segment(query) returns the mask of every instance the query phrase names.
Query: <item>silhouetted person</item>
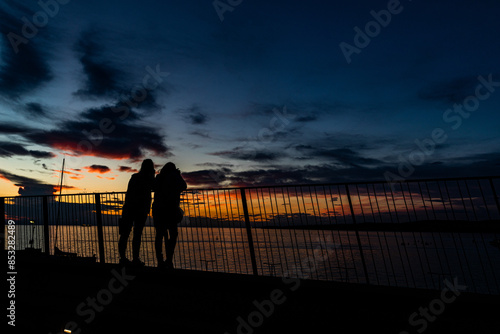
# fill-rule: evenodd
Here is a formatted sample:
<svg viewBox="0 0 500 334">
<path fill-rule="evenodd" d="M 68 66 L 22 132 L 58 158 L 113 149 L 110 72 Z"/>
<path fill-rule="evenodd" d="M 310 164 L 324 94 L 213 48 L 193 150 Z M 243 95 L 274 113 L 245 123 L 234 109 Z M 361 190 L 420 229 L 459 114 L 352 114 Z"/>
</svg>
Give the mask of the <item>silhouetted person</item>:
<svg viewBox="0 0 500 334">
<path fill-rule="evenodd" d="M 162 168 L 160 173 L 156 176 L 153 188 L 155 196 L 152 208 L 153 212 L 154 225 L 156 230 L 155 245 L 156 255 L 158 262 L 158 266 L 170 269 L 173 269 L 173 256 L 176 244 L 178 233 L 177 225 L 182 219 L 183 214 L 179 207 L 180 201 L 180 196 L 181 192 L 187 189 L 187 185 L 182 177 L 180 172 L 173 163 L 169 162 Z M 165 241 L 166 257 L 166 261 L 163 260 L 162 247 L 163 240 Z"/>
<path fill-rule="evenodd" d="M 128 185 L 125 201 L 122 211 L 122 217 L 119 228 L 120 238 L 118 244 L 120 259 L 120 263 L 125 264 L 131 263 L 126 256 L 127 241 L 133 225 L 134 228 L 132 246 L 133 258 L 132 263 L 138 265 L 144 265 L 139 256 L 142 232 L 151 206 L 151 193 L 155 175 L 154 165 L 152 159 L 145 159 L 142 164 L 139 172 L 132 175 Z"/>
</svg>

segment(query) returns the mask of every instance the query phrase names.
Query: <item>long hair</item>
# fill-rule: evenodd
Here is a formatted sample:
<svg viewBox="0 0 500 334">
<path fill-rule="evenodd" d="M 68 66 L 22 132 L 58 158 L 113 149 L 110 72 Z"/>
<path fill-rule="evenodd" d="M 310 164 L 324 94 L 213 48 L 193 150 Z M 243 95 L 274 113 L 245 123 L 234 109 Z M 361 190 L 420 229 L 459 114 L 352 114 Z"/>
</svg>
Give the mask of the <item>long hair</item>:
<svg viewBox="0 0 500 334">
<path fill-rule="evenodd" d="M 149 175 L 154 175 L 155 172 L 154 165 L 153 161 L 150 159 L 145 159 L 142 163 L 139 173 Z"/>
<path fill-rule="evenodd" d="M 170 162 L 166 163 L 162 169 L 161 168 L 160 174 L 168 174 L 176 171 L 176 167 L 174 163 Z"/>
</svg>

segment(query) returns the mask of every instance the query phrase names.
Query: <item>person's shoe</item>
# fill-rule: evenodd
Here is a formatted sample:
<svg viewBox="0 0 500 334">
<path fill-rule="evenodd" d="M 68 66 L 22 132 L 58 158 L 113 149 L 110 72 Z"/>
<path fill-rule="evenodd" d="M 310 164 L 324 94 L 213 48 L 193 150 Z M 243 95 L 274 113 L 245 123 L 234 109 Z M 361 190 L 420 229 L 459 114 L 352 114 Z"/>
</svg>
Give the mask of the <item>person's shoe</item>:
<svg viewBox="0 0 500 334">
<path fill-rule="evenodd" d="M 169 270 L 173 270 L 174 268 L 173 262 L 168 260 L 167 259 L 164 263 L 165 267 Z"/>
<path fill-rule="evenodd" d="M 133 258 L 132 264 L 135 266 L 141 267 L 145 266 L 145 263 L 140 260 L 139 258 L 135 258 L 134 260 Z"/>
<path fill-rule="evenodd" d="M 126 258 L 120 258 L 119 263 L 120 265 L 124 265 L 127 266 L 133 263 L 128 259 Z"/>
<path fill-rule="evenodd" d="M 158 264 L 157 267 L 162 270 L 164 270 L 168 269 L 168 267 L 165 261 L 160 260 L 159 262 L 158 260 Z"/>
</svg>

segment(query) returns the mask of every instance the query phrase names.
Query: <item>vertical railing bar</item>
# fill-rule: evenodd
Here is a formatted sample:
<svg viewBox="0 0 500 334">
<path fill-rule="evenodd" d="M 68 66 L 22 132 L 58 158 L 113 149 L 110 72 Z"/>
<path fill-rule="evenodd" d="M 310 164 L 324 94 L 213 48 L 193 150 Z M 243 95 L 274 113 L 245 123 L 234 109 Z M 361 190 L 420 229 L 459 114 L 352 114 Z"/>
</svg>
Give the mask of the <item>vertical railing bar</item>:
<svg viewBox="0 0 500 334">
<path fill-rule="evenodd" d="M 407 202 L 406 201 L 406 196 L 405 196 L 403 187 L 402 182 L 399 182 L 401 190 L 401 193 L 403 197 L 403 199 L 407 213 L 409 222 L 413 221 L 411 219 L 411 217 L 409 211 Z"/>
<path fill-rule="evenodd" d="M 241 214 L 240 207 L 238 199 L 237 190 L 235 190 L 235 197 L 237 213 L 238 220 L 242 219 L 241 218 Z M 249 272 L 247 257 L 247 256 L 246 252 L 241 252 L 243 253 L 243 257 L 245 264 L 246 272 Z M 243 233 L 242 228 L 238 228 L 238 229 L 240 232 L 241 238 L 241 242 L 243 242 Z"/>
<path fill-rule="evenodd" d="M 103 233 L 102 218 L 100 194 L 96 192 L 95 197 L 95 201 L 96 221 L 98 238 L 99 252 L 100 261 L 101 263 L 105 263 L 104 239 Z"/>
<path fill-rule="evenodd" d="M 457 187 L 458 188 L 462 203 L 464 210 L 465 215 L 466 217 L 466 221 L 470 221 L 468 211 L 466 207 L 464 196 L 462 192 L 461 186 L 460 185 L 458 181 L 456 181 Z M 466 182 L 465 180 L 464 182 Z"/>
<path fill-rule="evenodd" d="M 408 265 L 409 274 L 410 274 L 412 279 L 413 279 L 415 278 L 413 276 L 413 271 L 409 262 L 408 250 L 405 244 L 404 246 L 405 238 L 402 231 L 399 232 L 399 233 L 403 242 L 404 251 Z M 396 214 L 398 224 L 399 223 L 401 223 L 398 212 L 399 211 L 395 201 L 393 187 L 389 187 L 391 191 L 391 196 L 394 207 Z M 406 283 L 406 286 L 410 286 L 407 273 L 407 270 L 403 261 L 403 257 L 401 255 L 401 262 Z M 414 286 L 415 284 L 414 280 L 413 281 Z M 402 188 L 400 185 L 401 190 L 402 192 Z"/>
<path fill-rule="evenodd" d="M 241 188 L 240 190 L 245 220 L 245 224 L 247 233 L 247 237 L 249 248 L 251 260 L 252 265 L 253 273 L 256 277 L 258 275 L 256 259 L 253 241 L 252 231 L 250 223 L 249 215 L 246 197 L 245 188 Z"/>
<path fill-rule="evenodd" d="M 48 196 L 43 196 L 42 203 L 43 214 L 44 234 L 44 252 L 46 253 L 46 257 L 50 255 L 50 234 L 49 229 L 48 208 Z"/>
<path fill-rule="evenodd" d="M 467 194 L 469 198 L 471 204 L 474 217 L 476 222 L 478 221 L 478 219 L 476 211 L 473 200 L 472 199 L 472 195 L 471 195 L 469 187 L 467 181 L 465 181 L 465 183 Z"/>
<path fill-rule="evenodd" d="M 248 189 L 248 200 L 245 196 L 245 202 L 242 201 L 241 196 L 241 188 L 240 191 L 240 197 L 241 203 L 247 203 L 247 210 L 250 215 L 250 209 L 251 211 L 252 218 L 255 228 L 257 225 L 256 216 L 262 217 L 262 212 L 260 206 L 260 201 L 258 193 L 258 189 Z M 256 253 L 256 260 L 258 257 L 257 270 L 257 272 L 260 267 L 262 272 L 263 267 L 262 258 L 263 260 L 262 248 L 259 244 L 264 243 L 264 247 L 267 257 L 267 246 L 265 240 L 265 233 L 261 232 L 264 242 L 258 237 L 260 237 L 259 233 L 254 234 L 252 229 L 252 234 L 253 238 L 252 241 L 252 245 L 254 245 L 254 251 L 256 243 L 258 246 L 258 253 Z M 254 200 L 251 195 L 254 194 L 258 210 L 258 214 L 256 208 L 254 208 Z M 246 226 L 247 226 L 246 221 L 245 214 L 243 213 L 245 224 L 245 230 L 247 233 Z M 248 208 L 248 201 L 250 204 L 250 208 Z M 248 239 L 248 232 L 247 235 L 247 242 L 249 242 Z M 253 271 L 253 263 L 252 265 L 252 273 Z M 243 212 L 245 211 L 242 205 Z M 252 260 L 250 255 L 251 264 Z"/>
<path fill-rule="evenodd" d="M 197 195 L 196 198 L 197 204 L 194 209 L 194 211 L 196 214 L 196 221 L 199 223 L 194 227 L 191 228 L 195 228 L 197 244 L 198 248 L 198 254 L 203 254 L 202 256 L 198 257 L 198 261 L 196 261 L 196 266 L 198 269 L 198 263 L 200 264 L 201 270 L 205 269 L 203 267 L 203 260 L 206 259 L 205 243 L 203 237 L 201 236 L 200 238 L 200 228 L 202 221 L 201 222 L 202 213 L 201 209 L 202 203 L 204 208 L 205 204 L 204 199 L 200 200 L 200 197 L 203 198 L 202 193 L 203 195 L 203 191 L 199 191 L 196 195 Z M 206 267 L 205 270 L 207 269 Z"/>
<path fill-rule="evenodd" d="M 380 285 L 380 283 L 377 270 L 375 263 L 376 263 L 374 256 L 374 252 L 372 251 L 370 252 L 375 276 L 377 285 Z M 366 188 L 366 195 L 368 199 L 372 213 L 373 224 L 374 222 L 375 224 L 375 217 L 372 204 L 371 201 L 371 196 L 369 191 L 368 184 L 365 184 Z M 366 230 L 365 233 L 368 241 L 368 245 L 371 251 L 373 248 L 371 241 L 371 236 Z M 358 187 L 356 184 L 356 189 L 358 193 L 358 199 L 359 197 L 361 208 L 362 206 L 361 200 Z M 385 259 L 383 259 L 384 263 L 385 265 Z M 365 222 L 367 222 L 366 219 L 365 217 Z M 378 235 L 378 230 L 377 232 L 377 237 Z"/>
<path fill-rule="evenodd" d="M 308 244 L 306 238 L 306 233 L 309 237 L 309 242 L 311 239 L 311 231 L 309 227 L 309 222 L 307 214 L 307 207 L 304 194 L 303 186 L 299 186 L 300 191 L 301 193 L 302 203 L 304 210 L 304 216 L 305 224 L 307 228 L 302 230 L 303 232 L 302 234 L 304 238 L 304 243 L 307 256 L 309 259 L 309 249 Z M 301 273 L 304 273 L 303 268 L 303 261 L 301 261 Z M 300 205 L 299 203 L 299 207 L 300 209 Z"/>
<path fill-rule="evenodd" d="M 208 236 L 210 236 L 210 232 L 213 225 L 208 223 L 212 221 L 208 219 L 211 215 L 207 214 L 207 205 L 210 209 L 209 197 L 207 193 L 203 191 L 204 210 L 205 216 L 207 220 L 207 224 L 208 230 L 206 234 Z M 204 237 L 204 233 L 202 233 L 203 242 L 204 246 L 204 250 L 205 270 L 209 272 L 207 257 L 206 246 L 206 242 Z M 212 251 L 211 244 L 212 243 L 208 242 L 208 246 L 210 257 L 210 261 L 215 261 L 213 257 Z M 200 226 L 201 229 L 204 226 Z"/>
<path fill-rule="evenodd" d="M 494 185 L 493 180 L 492 178 L 489 178 L 489 182 L 493 193 L 493 197 L 494 197 L 497 208 L 498 213 L 500 216 L 500 201 L 498 196 Z"/>
<path fill-rule="evenodd" d="M 488 219 L 488 220 L 492 220 L 492 217 L 490 211 L 489 206 L 486 200 L 483 190 L 483 188 L 479 180 L 477 180 L 477 184 L 479 188 L 483 202 L 483 203 L 485 207 Z"/>
<path fill-rule="evenodd" d="M 382 231 L 384 240 L 388 255 L 391 269 L 392 271 L 393 276 L 394 274 L 394 267 L 392 257 L 392 255 L 389 249 L 389 243 L 387 237 L 387 231 Z M 381 211 L 379 203 L 377 196 L 377 189 L 376 189 L 374 184 L 372 184 L 372 186 L 374 193 L 376 206 L 378 211 L 381 223 L 384 223 L 384 219 L 382 217 Z M 385 270 L 386 269 L 387 280 L 390 286 L 390 274 L 386 266 Z M 381 244 L 382 256 L 385 258 L 383 255 L 383 249 Z M 385 259 L 384 261 L 384 266 L 385 264 Z M 380 244 L 380 239 L 379 242 Z"/>
<path fill-rule="evenodd" d="M 354 259 L 352 247 L 351 245 L 349 231 L 345 231 L 345 233 L 347 237 L 348 244 L 350 253 L 351 253 L 351 258 L 353 262 L 355 276 L 358 281 L 359 282 L 357 265 L 356 267 L 354 264 Z M 342 199 L 342 195 L 340 190 L 340 186 L 337 186 L 337 190 L 339 195 L 340 204 L 342 212 L 342 215 L 344 219 L 344 223 L 347 223 L 345 216 L 346 217 L 344 206 L 344 202 Z M 346 259 L 343 246 L 342 247 L 342 253 L 344 261 L 344 265 L 346 265 Z M 346 269 L 346 282 L 349 282 L 349 270 Z M 339 241 L 342 241 L 342 237 L 341 237 L 339 229 L 337 229 L 337 233 L 339 237 Z"/>
<path fill-rule="evenodd" d="M 383 184 L 384 195 L 389 213 L 390 221 L 392 223 L 394 223 L 391 210 L 386 188 L 386 184 Z M 397 246 L 400 259 L 402 259 L 401 249 L 400 248 L 400 244 L 398 240 L 396 231 L 393 231 L 393 233 L 396 243 Z M 394 266 L 392 266 L 393 273 L 393 278 L 396 286 L 398 286 L 397 278 L 396 276 L 396 272 L 394 268 Z M 404 265 L 403 268 L 403 273 L 405 273 L 404 269 Z M 396 213 L 396 217 L 397 219 L 397 215 Z M 387 246 L 389 249 L 388 245 Z M 391 264 L 392 265 L 392 261 Z"/>
<path fill-rule="evenodd" d="M 426 215 L 428 222 L 431 222 L 430 218 L 425 201 L 423 191 L 420 182 L 418 182 L 419 188 L 421 193 L 422 201 L 426 214 Z M 430 206 L 434 215 L 434 219 L 436 220 L 436 216 L 434 210 L 433 204 L 432 197 L 429 190 L 428 183 L 429 182 L 425 182 L 426 189 L 427 191 L 427 195 L 429 196 Z M 435 253 L 439 263 L 440 270 L 443 271 L 443 266 L 440 255 L 440 252 L 438 252 L 436 247 L 436 251 Z M 437 247 L 437 245 L 435 237 L 435 232 L 432 231 L 431 234 L 434 245 Z M 434 279 L 431 279 L 431 282 L 434 283 Z M 439 287 L 439 283 L 438 283 L 438 289 Z M 445 260 L 448 262 L 448 259 Z M 446 254 L 445 252 L 445 256 L 446 258 Z M 438 234 L 440 233 L 439 231 Z M 430 263 L 429 266 L 430 268 Z"/>
<path fill-rule="evenodd" d="M 481 184 L 480 180 L 477 180 L 477 184 L 479 188 L 483 202 L 484 206 L 485 206 L 488 218 L 489 221 L 493 220 L 492 219 L 488 203 L 487 204 L 482 185 Z M 495 268 L 488 253 L 487 259 L 492 273 L 493 275 L 496 288 L 499 290 L 498 279 L 496 279 L 495 274 Z M 484 245 L 486 245 L 486 240 L 485 242 L 484 236 L 482 232 L 479 233 L 479 234 L 481 238 L 483 246 Z M 489 248 L 485 248 L 487 252 L 487 250 Z"/>
<path fill-rule="evenodd" d="M 269 248 L 267 249 L 271 252 L 267 253 L 268 265 L 269 271 L 270 269 L 269 275 L 271 276 L 272 271 L 270 263 L 274 263 L 274 256 L 272 240 L 271 235 L 271 229 L 269 225 L 268 225 L 266 229 L 264 230 L 267 232 L 268 244 Z M 268 211 L 266 208 L 266 196 L 264 192 L 265 188 L 261 188 L 262 200 L 262 205 L 264 213 L 264 216 L 268 224 L 269 224 L 268 215 Z M 279 256 L 280 255 L 280 251 L 279 246 L 277 250 Z M 269 193 L 270 195 L 270 189 L 268 189 Z"/>
<path fill-rule="evenodd" d="M 293 215 L 290 195 L 289 188 L 286 188 L 287 193 L 287 200 L 288 202 L 284 205 L 285 217 L 286 217 L 287 229 L 289 233 L 291 242 L 293 246 L 294 236 L 295 238 L 295 243 L 298 249 L 298 242 L 297 237 L 295 231 L 291 228 L 287 206 L 290 205 L 290 214 L 293 221 Z M 297 259 L 295 251 L 295 247 L 292 247 L 293 263 L 297 263 Z M 284 190 L 285 188 L 281 187 L 282 198 L 285 199 L 285 194 Z M 288 264 L 288 262 L 286 267 L 285 272 L 289 272 Z M 292 232 L 294 232 L 293 234 L 292 236 Z"/>
<path fill-rule="evenodd" d="M 226 267 L 227 257 L 227 248 L 223 243 L 221 232 L 222 227 L 221 227 L 223 219 L 222 216 L 219 192 L 214 189 L 213 191 L 212 189 L 212 194 L 214 199 L 215 207 L 214 205 L 216 215 L 217 223 L 217 229 L 218 237 L 215 239 L 219 241 L 219 248 L 221 251 L 222 263 L 222 267 L 224 271 Z M 219 268 L 219 266 L 217 262 L 216 261 L 217 265 L 217 272 Z M 215 250 L 216 254 L 216 258 L 217 256 L 217 250 Z"/>
<path fill-rule="evenodd" d="M 4 227 L 7 223 L 6 215 L 5 204 L 5 199 L 4 197 L 0 197 L 0 218 L 3 223 L 3 225 Z"/>
<path fill-rule="evenodd" d="M 329 199 L 326 190 L 324 184 L 323 187 L 323 192 L 325 200 L 326 208 L 328 215 L 328 226 L 333 226 L 333 225 L 330 213 L 329 214 L 330 210 L 328 203 L 329 200 L 332 200 L 332 207 L 334 215 L 334 219 L 335 217 L 335 206 L 332 199 L 333 199 L 331 193 L 331 189 L 329 186 L 328 188 L 330 192 Z M 331 281 L 332 280 L 333 282 L 334 278 L 331 265 L 330 264 L 330 260 L 328 255 L 327 258 L 328 264 L 328 268 L 327 273 L 329 270 L 332 275 Z M 339 266 L 339 263 L 338 252 L 335 252 L 335 255 L 337 266 Z M 341 282 L 342 280 L 342 272 L 340 269 L 339 271 L 341 278 Z M 323 250 L 323 245 L 322 248 L 322 255 L 324 254 L 325 250 Z M 333 231 L 331 231 L 331 235 L 333 238 Z M 329 247 L 325 247 L 327 252 Z M 326 243 L 326 239 L 325 237 L 325 241 Z M 328 275 L 327 278 L 328 280 Z"/>
<path fill-rule="evenodd" d="M 284 261 L 287 268 L 288 266 L 288 261 L 286 252 L 285 239 L 283 235 L 283 227 L 281 224 L 279 208 L 278 199 L 276 192 L 276 188 L 273 188 L 274 199 L 276 208 L 276 215 L 279 227 L 280 236 L 281 240 L 281 244 L 283 249 L 283 253 Z M 280 258 L 280 268 L 282 268 L 282 261 Z M 270 194 L 270 200 L 272 204 L 272 199 Z"/>
<path fill-rule="evenodd" d="M 356 220 L 352 204 L 352 202 L 348 185 L 346 183 L 345 188 L 349 205 L 353 222 L 353 225 L 355 229 L 355 233 L 357 241 L 363 268 L 365 276 L 366 284 L 370 284 L 370 282 L 368 274 L 365 260 L 364 255 L 362 248 L 361 241 L 359 236 L 359 232 L 356 224 Z"/>
<path fill-rule="evenodd" d="M 266 217 L 265 210 L 265 204 L 263 203 L 264 209 L 264 215 L 262 211 L 261 203 L 264 202 L 264 198 L 263 189 L 260 189 L 262 195 L 262 201 L 259 193 L 259 189 L 256 189 L 255 190 L 255 195 L 257 203 L 258 213 L 260 219 L 261 227 L 264 227 L 264 220 L 262 220 Z M 265 253 L 265 259 L 269 259 L 268 242 L 266 236 L 266 232 L 269 233 L 268 229 L 262 230 L 261 231 Z M 259 264 L 263 275 L 264 273 L 264 265 L 263 261 L 262 250 L 261 252 L 262 247 L 259 247 Z M 254 218 L 254 224 L 258 225 L 254 217 L 256 217 L 254 212 L 251 213 Z M 250 196 L 253 193 L 249 192 Z M 259 239 L 259 246 L 261 242 Z M 253 204 L 252 206 L 252 212 L 253 210 Z M 253 201 L 250 202 L 253 203 Z"/>
</svg>

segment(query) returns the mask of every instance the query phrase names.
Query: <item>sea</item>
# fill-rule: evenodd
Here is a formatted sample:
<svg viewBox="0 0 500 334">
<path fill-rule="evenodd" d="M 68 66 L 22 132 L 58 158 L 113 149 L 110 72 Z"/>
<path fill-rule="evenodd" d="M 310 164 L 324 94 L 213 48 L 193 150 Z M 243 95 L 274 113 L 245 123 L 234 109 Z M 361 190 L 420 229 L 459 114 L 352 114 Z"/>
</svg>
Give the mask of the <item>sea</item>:
<svg viewBox="0 0 500 334">
<path fill-rule="evenodd" d="M 212 227 L 180 227 L 174 258 L 174 267 L 180 269 L 245 274 L 257 273 L 258 275 L 355 283 L 429 289 L 443 289 L 448 281 L 467 286 L 467 291 L 484 294 L 500 294 L 500 249 L 498 245 L 500 235 L 492 233 L 366 231 L 321 230 L 303 229 L 271 228 Z M 117 245 L 119 236 L 117 226 L 103 226 L 104 260 L 100 255 L 97 228 L 93 226 L 50 226 L 50 253 L 54 254 L 54 248 L 83 257 L 95 257 L 98 262 L 115 263 L 119 261 Z M 15 231 L 17 250 L 33 247 L 44 249 L 43 226 L 17 225 Z M 143 231 L 140 256 L 147 266 L 157 267 L 154 244 L 155 232 L 153 226 L 146 226 Z M 131 239 L 127 251 L 131 259 Z"/>
</svg>

